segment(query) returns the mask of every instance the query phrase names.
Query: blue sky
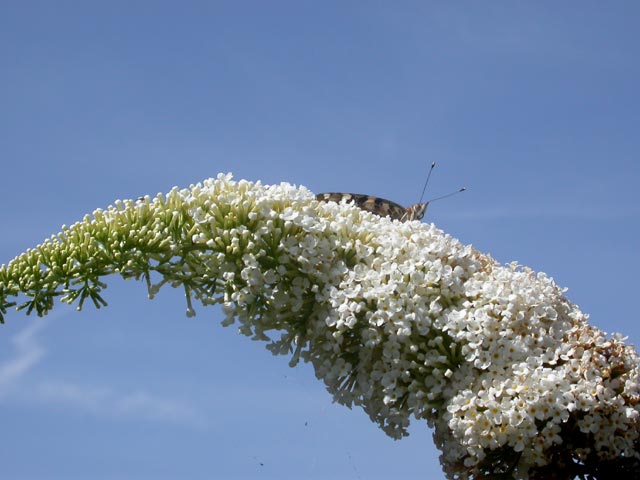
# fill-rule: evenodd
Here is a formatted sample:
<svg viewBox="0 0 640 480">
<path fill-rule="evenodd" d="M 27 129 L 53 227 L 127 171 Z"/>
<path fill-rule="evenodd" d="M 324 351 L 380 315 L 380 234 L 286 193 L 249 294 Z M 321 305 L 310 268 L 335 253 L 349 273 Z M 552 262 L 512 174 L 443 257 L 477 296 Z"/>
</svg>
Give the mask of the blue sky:
<svg viewBox="0 0 640 480">
<path fill-rule="evenodd" d="M 638 3 L 630 2 L 245 1 L 241 2 L 3 1 L 0 7 L 0 149 L 2 161 L 0 264 L 89 213 L 114 201 L 184 187 L 221 172 L 233 172 L 236 178 L 302 184 L 314 191 L 346 191 L 373 194 L 405 204 L 417 202 L 429 163 L 438 162 L 427 195 L 434 197 L 467 185 L 467 193 L 432 204 L 425 219 L 502 262 L 515 261 L 552 275 L 599 328 L 626 333 L 632 343 L 640 342 L 635 299 L 638 291 L 640 216 L 638 197 L 640 134 Z M 220 310 L 199 308 L 196 318 L 186 318 L 182 294 L 168 289 L 149 302 L 143 284 L 111 277 L 106 295 L 108 309 L 78 312 L 60 305 L 44 320 L 13 312 L 0 332 L 0 462 L 3 479 L 331 479 L 443 478 L 428 428 L 416 422 L 405 440 L 391 441 L 359 411 L 336 406 L 306 365 L 290 370 L 284 357 L 273 357 L 264 347 L 220 326 Z"/>
</svg>

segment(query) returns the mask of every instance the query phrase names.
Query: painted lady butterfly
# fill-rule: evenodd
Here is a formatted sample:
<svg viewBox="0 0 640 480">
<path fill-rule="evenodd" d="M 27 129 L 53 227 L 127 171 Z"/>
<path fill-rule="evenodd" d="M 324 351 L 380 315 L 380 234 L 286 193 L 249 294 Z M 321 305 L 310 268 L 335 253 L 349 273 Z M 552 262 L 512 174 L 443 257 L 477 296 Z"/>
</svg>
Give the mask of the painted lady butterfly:
<svg viewBox="0 0 640 480">
<path fill-rule="evenodd" d="M 347 193 L 338 193 L 333 192 L 329 193 L 323 193 L 316 195 L 316 199 L 320 201 L 330 201 L 339 202 L 343 200 L 354 203 L 357 207 L 383 217 L 388 216 L 392 219 L 398 220 L 403 222 L 422 219 L 427 209 L 428 203 L 418 203 L 406 208 L 394 202 L 381 198 L 361 194 Z"/>
<path fill-rule="evenodd" d="M 430 202 L 451 196 L 466 190 L 464 187 L 455 192 L 439 197 L 433 199 L 424 203 L 422 201 L 432 171 L 435 166 L 435 162 L 433 162 L 429 171 L 422 193 L 419 203 L 406 207 L 391 201 L 377 197 L 361 194 L 329 192 L 331 193 L 321 193 L 316 195 L 317 201 L 330 201 L 339 202 L 343 200 L 353 203 L 360 208 L 382 217 L 386 217 L 403 222 L 422 219 Z"/>
</svg>

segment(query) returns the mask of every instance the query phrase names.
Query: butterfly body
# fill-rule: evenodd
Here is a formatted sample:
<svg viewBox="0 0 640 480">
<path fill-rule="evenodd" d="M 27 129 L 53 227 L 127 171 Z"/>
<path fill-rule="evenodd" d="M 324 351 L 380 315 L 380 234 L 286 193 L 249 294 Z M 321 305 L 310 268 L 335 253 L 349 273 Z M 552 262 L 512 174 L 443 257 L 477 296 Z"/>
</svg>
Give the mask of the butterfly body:
<svg viewBox="0 0 640 480">
<path fill-rule="evenodd" d="M 316 195 L 316 199 L 320 201 L 330 201 L 337 202 L 346 201 L 354 204 L 362 209 L 383 217 L 387 216 L 393 219 L 401 221 L 421 220 L 428 206 L 428 202 L 415 204 L 409 207 L 405 207 L 397 203 L 381 198 L 362 194 L 330 192 L 331 193 L 323 193 Z"/>
</svg>

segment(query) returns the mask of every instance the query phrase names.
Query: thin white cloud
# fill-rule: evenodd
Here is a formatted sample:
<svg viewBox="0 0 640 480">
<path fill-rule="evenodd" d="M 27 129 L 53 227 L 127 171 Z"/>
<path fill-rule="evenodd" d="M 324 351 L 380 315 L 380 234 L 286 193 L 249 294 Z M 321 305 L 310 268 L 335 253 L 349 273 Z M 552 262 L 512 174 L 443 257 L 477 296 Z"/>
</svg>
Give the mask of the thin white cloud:
<svg viewBox="0 0 640 480">
<path fill-rule="evenodd" d="M 150 393 L 142 389 L 128 392 L 123 392 L 108 386 L 81 385 L 74 383 L 52 380 L 43 381 L 38 383 L 28 382 L 28 373 L 40 363 L 47 353 L 45 347 L 39 342 L 38 335 L 48 324 L 48 320 L 38 319 L 10 339 L 15 349 L 9 357 L 0 363 L 0 400 L 11 398 L 27 399 L 29 404 L 48 407 L 55 405 L 74 411 L 90 413 L 98 417 L 138 420 L 178 424 L 197 428 L 206 427 L 206 418 L 193 405 L 185 401 L 173 399 Z"/>
<path fill-rule="evenodd" d="M 179 424 L 194 427 L 205 427 L 205 417 L 189 403 L 178 400 L 165 398 L 140 390 L 128 392 L 121 392 L 105 386 L 90 386 L 58 381 L 48 381 L 37 385 L 36 392 L 38 399 L 50 405 L 54 404 L 71 408 L 104 417 L 124 419 L 131 419 Z"/>
<path fill-rule="evenodd" d="M 46 353 L 45 349 L 41 346 L 37 340 L 37 334 L 46 326 L 46 320 L 38 319 L 25 328 L 11 339 L 15 351 L 13 355 L 0 364 L 0 397 L 6 395 L 10 390 L 14 388 L 21 378 L 25 376 L 30 370 L 42 360 Z"/>
</svg>

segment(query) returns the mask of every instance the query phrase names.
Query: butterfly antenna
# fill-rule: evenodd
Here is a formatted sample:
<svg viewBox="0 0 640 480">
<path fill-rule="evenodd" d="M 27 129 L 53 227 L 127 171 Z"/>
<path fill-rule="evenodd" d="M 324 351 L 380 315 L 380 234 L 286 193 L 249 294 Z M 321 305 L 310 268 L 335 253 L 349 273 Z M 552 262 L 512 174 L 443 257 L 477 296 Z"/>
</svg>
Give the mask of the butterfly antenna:
<svg viewBox="0 0 640 480">
<path fill-rule="evenodd" d="M 421 200 L 417 203 L 421 203 L 423 198 L 431 175 L 434 168 L 436 164 L 434 161 L 431 165 L 426 181 L 424 185 L 423 189 L 420 199 Z"/>
<path fill-rule="evenodd" d="M 454 192 L 429 200 L 427 203 L 429 203 L 452 196 L 465 191 L 467 187 L 463 187 L 458 190 Z"/>
</svg>

